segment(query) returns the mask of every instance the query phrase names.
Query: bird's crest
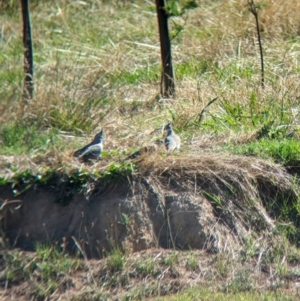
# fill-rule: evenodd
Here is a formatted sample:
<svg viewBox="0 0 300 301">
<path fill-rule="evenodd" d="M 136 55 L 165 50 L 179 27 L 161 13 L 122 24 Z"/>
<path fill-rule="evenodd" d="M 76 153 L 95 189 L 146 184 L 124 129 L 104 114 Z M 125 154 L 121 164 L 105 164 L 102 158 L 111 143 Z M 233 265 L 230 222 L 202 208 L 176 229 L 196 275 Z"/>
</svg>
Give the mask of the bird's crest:
<svg viewBox="0 0 300 301">
<path fill-rule="evenodd" d="M 103 130 L 102 128 L 101 132 L 97 133 L 94 138 L 93 142 L 98 143 L 100 143 L 103 139 Z"/>
<path fill-rule="evenodd" d="M 166 131 L 172 130 L 172 127 L 170 121 L 164 128 L 164 130 L 168 130 Z"/>
</svg>

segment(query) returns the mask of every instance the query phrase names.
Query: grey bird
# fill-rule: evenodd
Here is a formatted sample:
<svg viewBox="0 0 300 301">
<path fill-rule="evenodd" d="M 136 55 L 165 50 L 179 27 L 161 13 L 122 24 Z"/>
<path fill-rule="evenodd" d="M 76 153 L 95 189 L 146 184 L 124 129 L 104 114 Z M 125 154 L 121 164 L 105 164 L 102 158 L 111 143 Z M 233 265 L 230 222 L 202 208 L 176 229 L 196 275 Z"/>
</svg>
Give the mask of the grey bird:
<svg viewBox="0 0 300 301">
<path fill-rule="evenodd" d="M 92 142 L 80 149 L 74 152 L 74 157 L 76 157 L 81 160 L 85 162 L 87 162 L 91 160 L 98 160 L 102 152 L 103 148 L 103 129 L 100 133 L 96 134 Z"/>
<path fill-rule="evenodd" d="M 169 123 L 165 126 L 164 130 L 167 131 L 167 135 L 165 139 L 165 146 L 167 150 L 168 151 L 172 151 L 181 149 L 180 148 L 180 137 L 174 133 L 172 128 L 171 123 Z"/>
</svg>

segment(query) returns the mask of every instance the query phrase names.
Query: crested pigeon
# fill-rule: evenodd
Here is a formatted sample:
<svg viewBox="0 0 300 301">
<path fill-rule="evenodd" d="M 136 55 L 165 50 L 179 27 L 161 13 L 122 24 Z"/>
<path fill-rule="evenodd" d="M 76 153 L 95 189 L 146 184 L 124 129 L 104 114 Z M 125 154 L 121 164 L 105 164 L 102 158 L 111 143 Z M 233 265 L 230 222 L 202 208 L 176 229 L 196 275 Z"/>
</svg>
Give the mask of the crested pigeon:
<svg viewBox="0 0 300 301">
<path fill-rule="evenodd" d="M 92 142 L 80 149 L 74 152 L 74 156 L 81 160 L 85 162 L 92 160 L 96 160 L 99 159 L 103 149 L 103 129 L 100 133 L 96 134 Z"/>
<path fill-rule="evenodd" d="M 171 123 L 169 123 L 165 126 L 164 130 L 167 131 L 167 135 L 165 139 L 165 146 L 167 150 L 168 151 L 172 151 L 181 149 L 180 148 L 180 137 L 174 133 L 172 128 Z"/>
</svg>

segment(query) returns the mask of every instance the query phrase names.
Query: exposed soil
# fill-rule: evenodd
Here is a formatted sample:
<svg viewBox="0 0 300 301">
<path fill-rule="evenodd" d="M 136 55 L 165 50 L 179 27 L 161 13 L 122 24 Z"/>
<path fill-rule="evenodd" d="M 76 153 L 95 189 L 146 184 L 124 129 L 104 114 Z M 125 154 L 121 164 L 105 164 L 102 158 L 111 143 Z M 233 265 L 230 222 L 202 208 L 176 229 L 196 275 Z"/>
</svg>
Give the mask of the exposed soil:
<svg viewBox="0 0 300 301">
<path fill-rule="evenodd" d="M 274 274 L 263 265 L 260 255 L 267 256 L 274 245 L 282 243 L 275 224 L 276 213 L 268 203 L 275 195 L 279 203 L 283 200 L 292 202 L 298 199 L 292 177 L 281 166 L 255 158 L 218 154 L 162 157 L 156 153 L 137 159 L 139 172 L 117 178 L 113 181 L 90 181 L 79 191 L 62 191 L 62 185 L 35 186 L 18 196 L 14 195 L 11 187 L 5 186 L 0 187 L 0 195 L 2 203 L 2 226 L 5 236 L 5 245 L 32 251 L 37 243 L 55 243 L 71 253 L 79 253 L 84 257 L 90 259 L 83 268 L 68 279 L 63 279 L 58 291 L 52 294 L 51 300 L 89 300 L 87 291 L 82 292 L 84 285 L 88 283 L 91 297 L 98 293 L 103 297 L 104 290 L 114 300 L 127 293 L 133 294 L 132 287 L 137 291 L 143 290 L 143 296 L 162 295 L 179 291 L 184 288 L 207 283 L 211 286 L 214 279 L 222 280 L 217 284 L 225 286 L 236 277 L 235 271 L 243 270 L 251 276 L 253 287 L 284 287 L 293 293 L 299 280 L 298 271 L 291 273 L 288 280 Z M 106 265 L 106 259 L 97 260 L 118 247 L 127 254 L 127 268 L 117 273 L 116 287 L 111 283 L 112 273 Z M 29 300 L 29 296 L 20 293 L 26 291 L 31 292 L 29 280 L 12 286 L 3 283 L 8 300 L 20 299 Z M 234 261 L 235 254 L 241 254 L 249 241 L 255 241 L 255 247 L 262 252 L 256 259 L 249 263 Z M 152 260 L 157 264 L 157 271 L 149 276 L 137 271 L 136 267 L 132 267 L 139 257 L 141 261 Z M 217 259 L 225 255 L 228 267 L 224 275 L 220 275 Z M 190 256 L 195 256 L 197 264 L 194 268 L 187 267 Z M 176 264 L 166 264 L 165 258 L 172 255 L 176 256 Z M 70 196 L 67 202 L 60 202 L 66 193 Z M 107 288 L 100 290 L 95 283 L 101 283 Z M 166 250 L 191 250 L 188 252 Z M 300 222 L 295 218 L 295 226 Z"/>
<path fill-rule="evenodd" d="M 103 253 L 118 245 L 127 250 L 134 252 L 155 247 L 187 249 L 203 249 L 214 252 L 241 248 L 246 236 L 253 235 L 271 234 L 276 227 L 263 206 L 271 195 L 290 201 L 297 199 L 297 192 L 293 189 L 292 178 L 282 167 L 254 158 L 213 154 L 200 157 L 195 155 L 186 157 L 172 156 L 165 158 L 155 155 L 139 158 L 139 172 L 125 177 L 121 177 L 112 181 L 88 182 L 82 190 L 78 192 L 68 190 L 67 186 L 50 185 L 36 186 L 17 196 L 13 194 L 11 187 L 1 187 L 0 194 L 2 200 L 8 203 L 3 210 L 4 218 L 4 230 L 9 244 L 32 251 L 36 242 L 46 242 L 65 243 L 68 250 L 75 250 L 78 242 L 89 258 L 101 257 Z M 69 195 L 68 202 L 61 203 L 61 199 L 66 200 L 65 194 Z"/>
</svg>

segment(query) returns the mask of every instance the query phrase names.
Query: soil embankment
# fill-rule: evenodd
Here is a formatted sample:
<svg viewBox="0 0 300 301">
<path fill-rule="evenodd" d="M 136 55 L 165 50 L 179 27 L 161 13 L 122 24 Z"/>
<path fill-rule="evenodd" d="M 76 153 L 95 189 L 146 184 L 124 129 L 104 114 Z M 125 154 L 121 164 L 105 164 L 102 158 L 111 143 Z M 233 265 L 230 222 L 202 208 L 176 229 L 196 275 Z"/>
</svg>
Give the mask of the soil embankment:
<svg viewBox="0 0 300 301">
<path fill-rule="evenodd" d="M 156 154 L 140 158 L 137 162 L 139 171 L 110 181 L 104 178 L 98 181 L 88 181 L 80 191 L 74 187 L 65 192 L 67 186 L 56 183 L 41 186 L 35 185 L 18 196 L 14 195 L 11 186 L 1 186 L 0 195 L 2 203 L 6 202 L 2 209 L 2 225 L 7 241 L 10 245 L 26 249 L 34 249 L 35 244 L 48 242 L 57 243 L 72 252 L 80 250 L 91 258 L 101 257 L 106 252 L 117 246 L 133 252 L 155 247 L 187 249 L 203 249 L 213 252 L 239 249 L 247 238 L 265 235 L 272 236 L 275 228 L 273 220 L 275 213 L 267 202 L 276 201 L 279 205 L 283 200 L 292 202 L 297 200 L 297 194 L 293 187 L 293 179 L 281 166 L 255 158 L 215 154 L 202 156 L 192 155 L 184 157 L 174 156 L 162 157 Z M 70 196 L 67 202 L 60 201 L 65 193 Z"/>
</svg>

